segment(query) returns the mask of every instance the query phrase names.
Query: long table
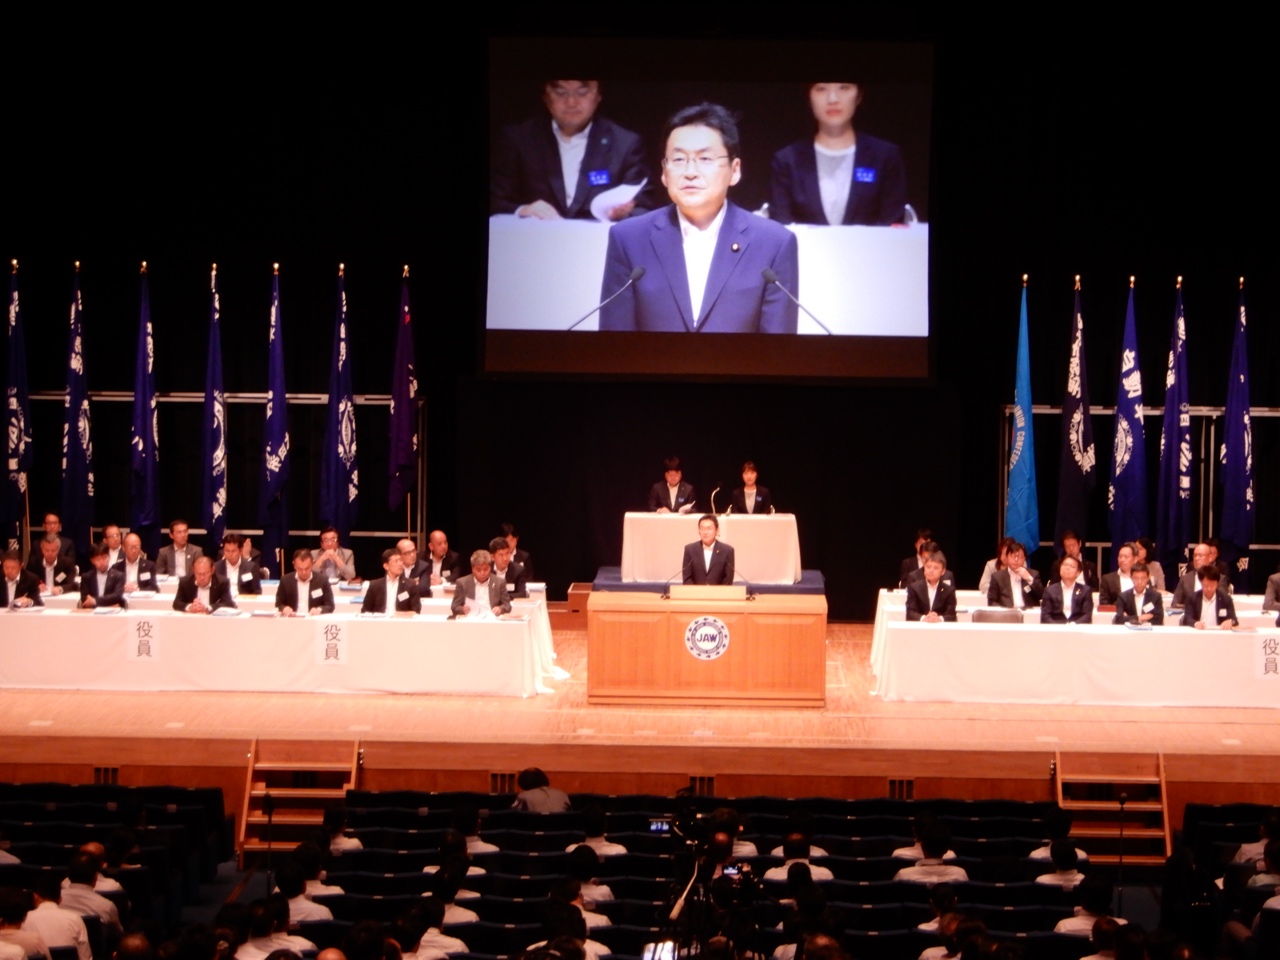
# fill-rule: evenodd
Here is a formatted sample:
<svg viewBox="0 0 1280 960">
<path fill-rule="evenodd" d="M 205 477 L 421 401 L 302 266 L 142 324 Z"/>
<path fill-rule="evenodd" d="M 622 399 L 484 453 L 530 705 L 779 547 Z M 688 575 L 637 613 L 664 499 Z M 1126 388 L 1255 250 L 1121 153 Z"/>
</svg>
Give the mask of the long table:
<svg viewBox="0 0 1280 960">
<path fill-rule="evenodd" d="M 0 687 L 41 689 L 365 693 L 433 693 L 529 697 L 540 691 L 539 658 L 533 618 L 449 621 L 443 614 L 370 618 L 347 612 L 312 618 L 234 617 L 189 615 L 168 611 L 133 610 L 109 615 L 50 609 L 39 612 L 0 612 Z"/>
<path fill-rule="evenodd" d="M 778 513 L 769 515 L 729 515 L 721 517 L 719 539 L 735 548 L 736 581 L 757 584 L 793 584 L 800 581 L 802 570 L 795 514 Z M 666 583 L 670 579 L 680 580 L 684 546 L 698 540 L 698 512 L 687 514 L 629 512 L 624 515 L 622 566 L 622 581 Z M 722 506 L 728 503 L 728 493 L 722 491 Z"/>
<path fill-rule="evenodd" d="M 888 622 L 876 691 L 885 700 L 997 703 L 1218 707 L 1280 707 L 1280 629 L 1239 632 L 1167 627 L 1137 630 L 1122 626 L 1035 626 L 1011 624 L 933 624 Z"/>
</svg>

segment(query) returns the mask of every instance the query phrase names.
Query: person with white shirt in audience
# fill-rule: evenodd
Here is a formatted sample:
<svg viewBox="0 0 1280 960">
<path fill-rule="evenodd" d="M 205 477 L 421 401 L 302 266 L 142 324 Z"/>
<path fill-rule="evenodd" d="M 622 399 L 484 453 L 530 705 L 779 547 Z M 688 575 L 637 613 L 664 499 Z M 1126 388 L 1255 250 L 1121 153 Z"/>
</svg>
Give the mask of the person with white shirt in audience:
<svg viewBox="0 0 1280 960">
<path fill-rule="evenodd" d="M 810 841 L 808 857 L 825 857 L 829 855 L 826 850 L 812 844 L 812 814 L 807 810 L 800 808 L 793 808 L 788 814 L 786 824 L 786 833 L 798 832 L 804 834 Z M 783 848 L 780 844 L 771 851 L 771 856 L 778 857 L 783 856 Z"/>
<path fill-rule="evenodd" d="M 459 905 L 455 902 L 458 897 L 464 872 L 460 865 L 454 866 L 443 866 L 434 873 L 431 882 L 430 896 L 444 906 L 444 925 L 450 925 L 464 923 L 479 922 L 479 915 L 473 911 Z"/>
<path fill-rule="evenodd" d="M 234 533 L 229 533 L 224 536 L 222 546 L 222 557 L 215 566 L 215 573 L 227 582 L 233 597 L 244 595 L 261 595 L 261 570 L 255 562 L 242 553 L 243 537 Z"/>
<path fill-rule="evenodd" d="M 345 834 L 346 822 L 346 812 L 344 807 L 326 809 L 323 819 L 324 830 L 329 839 L 329 850 L 331 855 L 340 855 L 346 851 L 363 849 L 362 841 L 354 837 L 350 837 Z"/>
<path fill-rule="evenodd" d="M 400 932 L 401 927 L 412 930 L 418 935 L 404 937 L 412 943 L 401 941 L 403 960 L 444 960 L 450 954 L 471 952 L 465 942 L 459 938 L 443 934 L 441 930 L 444 923 L 444 906 L 433 898 L 425 898 L 419 907 L 414 908 L 409 916 L 397 921 L 396 932 Z"/>
<path fill-rule="evenodd" d="M 255 901 L 250 905 L 249 926 L 249 937 L 235 952 L 235 960 L 264 960 L 276 950 L 287 950 L 300 955 L 305 951 L 315 951 L 316 945 L 305 938 L 287 933 L 290 917 L 288 900 L 284 894 L 277 892 L 262 900 Z"/>
<path fill-rule="evenodd" d="M 1073 843 L 1066 839 L 1058 839 L 1051 844 L 1051 859 L 1056 871 L 1037 876 L 1035 883 L 1051 886 L 1059 886 L 1066 890 L 1072 890 L 1084 879 L 1084 875 L 1077 869 L 1079 862 Z"/>
<path fill-rule="evenodd" d="M 105 543 L 95 543 L 90 546 L 88 554 L 91 568 L 79 579 L 80 599 L 78 606 L 83 609 L 95 609 L 101 607 L 111 607 L 128 608 L 124 595 L 125 585 L 124 573 L 109 566 L 109 555 Z"/>
<path fill-rule="evenodd" d="M 28 891 L 15 887 L 0 889 L 0 943 L 8 948 L 0 960 L 24 960 L 29 957 L 33 960 L 51 960 L 50 951 L 39 932 L 22 927 L 33 905 L 31 895 Z M 13 948 L 20 950 L 21 954 L 14 954 Z"/>
<path fill-rule="evenodd" d="M 966 871 L 961 867 L 944 863 L 944 858 L 947 851 L 948 838 L 945 830 L 934 826 L 920 831 L 920 845 L 924 856 L 913 866 L 900 869 L 893 879 L 903 881 L 931 884 L 942 882 L 967 882 L 969 878 Z"/>
<path fill-rule="evenodd" d="M 1084 879 L 1077 887 L 1080 905 L 1076 907 L 1074 916 L 1059 921 L 1054 928 L 1054 932 L 1086 937 L 1091 935 L 1095 922 L 1103 917 L 1109 916 L 1113 895 L 1113 887 L 1111 883 L 1099 876 L 1091 876 Z M 1116 917 L 1117 923 L 1122 925 L 1128 922 L 1121 918 Z"/>
<path fill-rule="evenodd" d="M 143 556 L 141 539 L 137 534 L 131 533 L 124 537 L 121 558 L 111 565 L 125 575 L 125 593 L 138 591 L 153 591 L 157 589 L 156 564 Z"/>
<path fill-rule="evenodd" d="M 608 885 L 599 883 L 598 878 L 602 861 L 593 849 L 583 844 L 570 851 L 569 858 L 568 873 L 579 882 L 583 902 L 589 909 L 593 909 L 593 904 L 602 901 L 611 901 L 615 899 L 614 893 Z"/>
<path fill-rule="evenodd" d="M 940 919 L 939 933 L 943 940 L 943 945 L 926 948 L 919 956 L 919 960 L 958 960 L 962 955 L 965 948 L 971 941 L 985 939 L 987 927 L 982 920 L 957 913 L 947 913 Z"/>
<path fill-rule="evenodd" d="M 1266 846 L 1270 839 L 1280 839 L 1280 811 L 1273 810 L 1265 816 L 1259 826 L 1260 840 L 1241 844 L 1233 856 L 1232 863 L 1254 863 L 1260 873 L 1265 867 L 1263 858 Z"/>
<path fill-rule="evenodd" d="M 549 891 L 549 898 L 573 905 L 581 912 L 588 931 L 602 927 L 612 926 L 612 922 L 608 916 L 592 912 L 588 910 L 583 898 L 579 881 L 572 878 L 565 878 L 554 882 Z"/>
<path fill-rule="evenodd" d="M 305 895 L 306 881 L 301 870 L 295 861 L 287 860 L 280 868 L 275 876 L 280 893 L 287 899 L 289 912 L 288 929 L 297 930 L 302 922 L 333 919 L 332 911 L 322 904 L 313 902 Z"/>
<path fill-rule="evenodd" d="M 58 874 L 54 871 L 48 871 L 37 878 L 33 885 L 34 908 L 28 914 L 22 926 L 22 930 L 38 933 L 48 947 L 76 947 L 78 960 L 93 960 L 85 925 L 78 913 L 60 906 L 62 895 Z"/>
<path fill-rule="evenodd" d="M 1205 565 L 1199 573 L 1201 589 L 1187 598 L 1180 624 L 1198 629 L 1230 629 L 1239 624 L 1232 598 L 1220 587 L 1220 572 L 1211 565 Z"/>
<path fill-rule="evenodd" d="M 608 841 L 605 836 L 606 822 L 604 811 L 599 805 L 593 804 L 583 811 L 583 825 L 585 836 L 584 842 L 571 844 L 566 848 L 566 852 L 571 852 L 579 846 L 584 845 L 593 849 L 600 858 L 628 853 L 625 846 Z"/>
<path fill-rule="evenodd" d="M 614 951 L 604 944 L 589 938 L 584 912 L 573 904 L 552 898 L 545 905 L 542 919 L 543 931 L 545 939 L 529 946 L 526 950 L 531 951 L 552 943 L 562 937 L 568 937 L 580 944 L 584 954 L 584 960 L 598 960 Z"/>
<path fill-rule="evenodd" d="M 1053 841 L 1069 838 L 1073 820 L 1068 812 L 1059 809 L 1046 818 L 1045 829 L 1050 843 L 1035 849 L 1027 855 L 1029 859 L 1036 860 L 1051 861 L 1051 850 Z M 1077 846 L 1075 850 L 1079 862 L 1088 862 L 1088 854 Z"/>
<path fill-rule="evenodd" d="M 184 577 L 190 573 L 195 560 L 204 554 L 199 546 L 189 543 L 189 525 L 185 520 L 175 519 L 168 525 L 172 543 L 160 549 L 156 562 L 156 573 L 161 576 Z"/>
<path fill-rule="evenodd" d="M 922 846 L 923 835 L 930 833 L 941 836 L 945 845 L 949 843 L 950 836 L 945 826 L 938 823 L 931 814 L 923 814 L 916 817 L 912 824 L 913 835 L 917 840 L 912 846 L 894 849 L 891 856 L 897 859 L 918 860 L 925 856 Z M 941 858 L 947 860 L 956 859 L 955 851 L 945 848 Z"/>
<path fill-rule="evenodd" d="M 1088 956 L 1082 960 L 1114 960 L 1116 953 L 1116 947 L 1117 935 L 1120 930 L 1120 923 L 1111 917 L 1103 917 L 1094 922 L 1090 935 L 1092 943 L 1097 952 Z"/>
<path fill-rule="evenodd" d="M 460 804 L 454 807 L 453 816 L 453 828 L 465 837 L 467 856 L 473 856 L 478 854 L 498 852 L 500 848 L 496 845 L 482 840 L 480 836 L 480 817 L 478 809 L 473 804 Z"/>
<path fill-rule="evenodd" d="M 829 868 L 809 863 L 810 848 L 809 839 L 803 832 L 791 832 L 784 838 L 783 847 L 784 865 L 769 868 L 762 878 L 766 880 L 786 880 L 789 867 L 794 863 L 803 863 L 809 867 L 812 880 L 818 882 L 833 880 L 835 876 Z"/>
<path fill-rule="evenodd" d="M 309 899 L 322 895 L 341 894 L 345 892 L 340 886 L 326 884 L 321 878 L 325 857 L 319 846 L 310 840 L 297 845 L 292 852 L 291 858 L 301 872 L 305 881 L 305 896 Z"/>
</svg>

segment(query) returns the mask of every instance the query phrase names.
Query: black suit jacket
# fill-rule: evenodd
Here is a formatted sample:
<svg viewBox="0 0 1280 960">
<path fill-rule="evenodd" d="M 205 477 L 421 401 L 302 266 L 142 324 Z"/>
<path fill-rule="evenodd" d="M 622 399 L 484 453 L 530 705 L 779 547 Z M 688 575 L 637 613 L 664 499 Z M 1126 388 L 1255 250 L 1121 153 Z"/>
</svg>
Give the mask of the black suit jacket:
<svg viewBox="0 0 1280 960">
<path fill-rule="evenodd" d="M 290 572 L 282 577 L 277 587 L 275 598 L 275 605 L 278 610 L 287 607 L 295 611 L 308 611 L 313 608 L 319 608 L 322 613 L 332 613 L 335 608 L 333 593 L 328 579 L 313 575 L 308 584 L 308 594 L 300 600 L 298 593 L 299 584 L 296 573 Z M 318 597 L 311 594 L 317 590 L 321 592 Z"/>
<path fill-rule="evenodd" d="M 250 559 L 242 557 L 239 566 L 238 577 L 239 575 L 238 592 L 249 595 L 260 595 L 262 591 L 261 583 L 262 575 L 260 567 Z M 215 563 L 215 574 L 224 580 L 228 577 L 227 565 L 225 560 L 221 559 Z"/>
<path fill-rule="evenodd" d="M 535 580 L 529 552 L 521 549 L 515 549 L 512 555 L 512 562 L 519 563 L 523 568 L 527 582 Z"/>
<path fill-rule="evenodd" d="M 952 622 L 956 621 L 956 593 L 954 584 L 945 579 L 940 579 L 932 606 L 928 602 L 928 583 L 922 578 L 909 584 L 906 590 L 906 620 L 917 621 L 931 612 L 937 612 L 945 621 Z"/>
<path fill-rule="evenodd" d="M 769 514 L 773 506 L 773 501 L 769 491 L 765 486 L 757 485 L 754 510 L 748 511 L 746 502 L 745 489 L 740 487 L 733 492 L 731 500 L 732 512 L 746 514 Z"/>
<path fill-rule="evenodd" d="M 889 225 L 903 222 L 906 202 L 906 177 L 901 152 L 896 145 L 864 133 L 857 133 L 853 180 L 841 225 Z M 773 157 L 769 218 L 779 223 L 828 224 L 821 197 L 813 139 L 807 139 L 784 148 Z"/>
<path fill-rule="evenodd" d="M 35 606 L 44 606 L 43 601 L 40 595 L 40 579 L 24 569 L 19 571 L 16 586 L 11 597 L 7 579 L 0 572 L 0 608 L 8 607 L 15 599 L 25 597 L 30 598 Z"/>
<path fill-rule="evenodd" d="M 591 202 L 597 195 L 622 184 L 638 184 L 647 177 L 650 183 L 636 196 L 635 215 L 653 209 L 657 196 L 639 136 L 598 115 L 592 121 L 572 203 L 567 203 L 562 164 L 551 117 L 543 113 L 506 129 L 501 136 L 492 160 L 490 175 L 491 213 L 513 213 L 521 206 L 540 200 L 550 203 L 563 217 L 574 219 L 592 219 Z"/>
<path fill-rule="evenodd" d="M 55 584 L 68 593 L 74 592 L 77 588 L 77 582 L 75 565 L 59 555 L 54 565 L 55 575 Z M 44 584 L 44 563 L 42 555 L 34 553 L 29 560 L 26 569 L 35 576 L 39 583 Z M 62 579 L 57 579 L 60 574 Z"/>
<path fill-rule="evenodd" d="M 1088 586 L 1090 590 L 1097 591 L 1102 587 L 1096 564 L 1089 560 L 1083 560 L 1078 578 Z M 1052 583 L 1061 580 L 1059 571 L 1062 557 L 1059 557 L 1052 563 L 1047 583 Z M 1114 601 L 1099 600 L 1100 604 Z"/>
<path fill-rule="evenodd" d="M 1006 567 L 995 572 L 992 576 L 988 590 L 988 605 L 1010 608 L 1014 607 L 1014 598 L 1011 571 Z M 1019 578 L 1017 587 L 1022 590 L 1025 606 L 1032 607 L 1039 605 L 1045 589 L 1042 584 L 1037 570 L 1026 568 L 1033 578 L 1031 584 L 1024 584 Z"/>
<path fill-rule="evenodd" d="M 138 566 L 138 578 L 137 585 L 139 590 L 158 590 L 158 584 L 156 579 L 157 567 L 156 563 L 144 557 L 139 557 Z M 123 558 L 111 568 L 117 570 L 126 578 L 125 582 L 127 583 L 126 562 Z"/>
<path fill-rule="evenodd" d="M 92 567 L 80 580 L 80 594 L 82 605 L 86 597 L 93 597 L 96 607 L 118 606 L 127 609 L 127 603 L 124 596 L 125 576 L 119 565 L 107 569 L 105 588 L 100 595 L 98 591 L 98 571 Z"/>
<path fill-rule="evenodd" d="M 922 570 L 922 564 L 918 561 L 917 556 L 914 555 L 903 560 L 900 565 L 900 573 L 898 586 L 902 588 L 906 587 L 910 581 L 912 575 Z"/>
<path fill-rule="evenodd" d="M 671 508 L 669 496 L 669 489 L 665 480 L 652 485 L 648 498 L 648 511 L 654 512 L 663 507 Z M 679 484 L 677 490 L 677 501 L 675 509 L 677 511 L 685 505 L 694 503 L 696 498 L 694 489 L 692 485 L 682 480 Z"/>
<path fill-rule="evenodd" d="M 1042 624 L 1058 624 L 1073 623 L 1088 624 L 1092 623 L 1093 605 L 1092 592 L 1078 578 L 1072 588 L 1073 613 L 1068 617 L 1067 612 L 1068 606 L 1064 592 L 1064 585 L 1062 581 L 1051 584 L 1044 589 L 1040 606 Z"/>
<path fill-rule="evenodd" d="M 1225 612 L 1226 616 L 1215 619 L 1212 613 L 1205 626 L 1212 627 L 1218 627 L 1228 616 L 1234 625 L 1238 626 L 1239 622 L 1231 596 L 1224 591 L 1223 586 L 1220 582 L 1214 599 L 1217 603 L 1217 610 L 1220 614 Z M 1193 626 L 1203 618 L 1204 610 L 1203 593 L 1198 591 L 1189 596 L 1186 602 L 1180 625 L 1187 626 Z"/>
<path fill-rule="evenodd" d="M 1139 615 L 1150 603 L 1152 619 L 1146 622 L 1156 626 L 1164 624 L 1164 613 L 1161 593 L 1148 585 L 1139 605 L 1132 588 L 1122 592 L 1116 602 L 1116 611 L 1113 620 L 1115 624 L 1139 623 Z"/>
<path fill-rule="evenodd" d="M 236 609 L 236 604 L 226 580 L 213 573 L 210 585 L 210 609 L 215 610 L 225 608 Z M 182 611 L 197 598 L 198 592 L 194 573 L 190 573 L 179 581 L 173 605 L 174 610 Z"/>
<path fill-rule="evenodd" d="M 1188 570 L 1180 579 L 1173 593 L 1171 605 L 1175 607 L 1184 606 L 1192 596 L 1200 590 L 1200 586 L 1197 580 L 1196 570 Z M 1224 571 L 1222 565 L 1218 564 L 1220 576 L 1219 591 L 1230 594 L 1232 588 L 1228 574 Z"/>
<path fill-rule="evenodd" d="M 505 573 L 498 571 L 495 564 L 492 571 L 504 579 L 508 593 L 511 598 L 524 598 L 528 597 L 527 582 L 527 575 L 523 566 L 513 560 L 509 564 Z"/>
<path fill-rule="evenodd" d="M 683 562 L 683 582 L 687 584 L 708 585 L 728 585 L 733 583 L 735 573 L 734 552 L 732 547 L 717 540 L 714 544 L 709 571 L 705 566 L 703 544 L 699 541 L 685 546 Z"/>
<path fill-rule="evenodd" d="M 1116 570 L 1103 575 L 1101 579 L 1099 593 L 1099 605 L 1116 604 L 1122 592 L 1121 588 L 1120 573 Z"/>
<path fill-rule="evenodd" d="M 386 575 L 369 581 L 361 609 L 361 613 L 388 613 L 387 606 L 388 599 L 386 594 L 388 580 Z M 402 576 L 399 581 L 394 600 L 394 612 L 420 612 L 420 597 L 417 582 Z"/>
<path fill-rule="evenodd" d="M 450 573 L 449 577 L 441 577 L 450 582 L 456 582 L 460 577 L 469 573 L 469 566 L 463 560 L 457 551 L 449 550 L 443 558 L 441 566 L 442 575 L 446 570 Z M 429 587 L 431 570 L 434 566 L 434 558 L 428 553 L 426 560 L 428 568 L 421 578 Z"/>
</svg>

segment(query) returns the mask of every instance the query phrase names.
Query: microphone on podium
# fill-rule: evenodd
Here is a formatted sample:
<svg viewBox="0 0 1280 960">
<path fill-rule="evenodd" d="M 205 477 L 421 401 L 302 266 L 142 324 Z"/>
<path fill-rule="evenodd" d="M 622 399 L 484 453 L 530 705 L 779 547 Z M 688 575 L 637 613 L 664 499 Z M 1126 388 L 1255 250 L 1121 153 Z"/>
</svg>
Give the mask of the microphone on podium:
<svg viewBox="0 0 1280 960">
<path fill-rule="evenodd" d="M 813 320 L 828 335 L 833 335 L 831 330 L 824 324 L 795 297 L 793 293 L 782 284 L 777 274 L 772 268 L 766 267 L 761 272 L 762 278 L 768 283 L 775 284 L 801 310 Z"/>
<path fill-rule="evenodd" d="M 597 312 L 644 276 L 646 272 L 645 266 L 637 266 L 631 272 L 625 284 L 566 329 L 566 332 L 570 331 Z"/>
</svg>

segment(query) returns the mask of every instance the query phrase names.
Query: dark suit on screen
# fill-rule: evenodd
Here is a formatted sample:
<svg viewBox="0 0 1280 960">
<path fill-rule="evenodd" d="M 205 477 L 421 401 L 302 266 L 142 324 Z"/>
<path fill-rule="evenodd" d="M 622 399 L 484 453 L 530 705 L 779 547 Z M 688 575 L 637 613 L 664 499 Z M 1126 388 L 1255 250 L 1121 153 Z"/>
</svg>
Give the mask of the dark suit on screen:
<svg viewBox="0 0 1280 960">
<path fill-rule="evenodd" d="M 693 486 L 687 482 L 681 481 L 677 488 L 676 505 L 672 506 L 667 483 L 663 481 L 653 485 L 648 495 L 648 511 L 655 512 L 664 506 L 675 513 L 683 506 L 695 503 L 695 492 Z"/>
<path fill-rule="evenodd" d="M 956 592 L 953 584 L 944 579 L 939 580 L 932 605 L 929 603 L 927 582 L 923 578 L 908 584 L 906 591 L 906 619 L 910 622 L 918 621 L 931 612 L 939 614 L 945 621 L 952 622 L 956 621 Z"/>
<path fill-rule="evenodd" d="M 1088 624 L 1092 622 L 1093 606 L 1092 591 L 1077 579 L 1072 586 L 1070 605 L 1064 590 L 1064 584 L 1061 580 L 1044 588 L 1040 606 L 1042 624 L 1060 624 L 1071 623 Z"/>
<path fill-rule="evenodd" d="M 1032 607 L 1040 604 L 1044 589 L 1036 570 L 1026 567 L 1033 580 L 1028 585 L 1018 578 L 1015 587 L 1010 569 L 1006 567 L 995 572 L 992 576 L 988 590 L 988 605 L 1010 608 L 1014 607 L 1014 589 L 1020 590 L 1023 600 L 1023 606 Z"/>
<path fill-rule="evenodd" d="M 704 548 L 701 541 L 686 545 L 683 560 L 683 583 L 699 585 L 728 585 L 733 583 L 735 571 L 734 551 L 732 547 L 717 540 L 714 542 L 709 570 L 704 559 Z"/>
<path fill-rule="evenodd" d="M 44 606 L 43 600 L 40 595 L 40 581 L 37 577 L 26 570 L 20 570 L 11 596 L 8 580 L 0 573 L 0 608 L 8 607 L 16 598 L 30 598 L 34 606 Z"/>
<path fill-rule="evenodd" d="M 773 507 L 773 501 L 769 490 L 765 486 L 757 485 L 756 490 L 756 497 L 753 510 L 748 510 L 746 500 L 745 489 L 740 487 L 733 492 L 731 500 L 732 512 L 744 514 L 769 514 Z"/>
<path fill-rule="evenodd" d="M 562 217 L 573 219 L 592 219 L 591 202 L 599 194 L 623 184 L 638 184 L 648 177 L 649 183 L 636 197 L 635 214 L 652 208 L 654 185 L 639 136 L 602 117 L 593 117 L 572 204 L 567 204 L 561 157 L 551 117 L 544 114 L 504 129 L 493 157 L 490 180 L 491 214 L 514 213 L 521 206 L 542 200 L 552 205 Z"/>
<path fill-rule="evenodd" d="M 211 610 L 226 608 L 236 609 L 236 604 L 226 580 L 214 574 L 211 579 L 209 590 L 209 606 Z M 190 573 L 178 581 L 177 591 L 172 607 L 178 611 L 185 611 L 186 607 L 197 599 L 198 591 L 194 573 Z"/>
<path fill-rule="evenodd" d="M 79 586 L 82 606 L 86 597 L 93 597 L 96 607 L 106 607 L 115 606 L 127 608 L 124 592 L 126 582 L 124 572 L 117 565 L 107 569 L 104 589 L 99 593 L 98 586 L 99 575 L 96 568 L 91 567 L 89 571 L 81 577 Z"/>
<path fill-rule="evenodd" d="M 296 573 L 290 572 L 282 577 L 277 587 L 275 598 L 275 605 L 278 610 L 288 607 L 296 612 L 305 612 L 318 607 L 322 613 L 332 613 L 335 608 L 333 593 L 328 579 L 313 575 L 306 585 L 306 595 L 301 598 L 298 596 L 300 584 Z M 322 591 L 319 597 L 311 595 L 316 590 Z"/>
<path fill-rule="evenodd" d="M 1161 594 L 1152 587 L 1148 586 L 1140 601 L 1135 598 L 1135 592 L 1132 588 L 1122 592 L 1116 602 L 1116 609 L 1113 624 L 1139 624 L 1139 613 L 1147 612 L 1145 608 L 1150 604 L 1152 617 L 1148 624 L 1158 626 L 1164 624 L 1164 612 Z"/>
<path fill-rule="evenodd" d="M 896 145 L 866 134 L 857 133 L 853 180 L 841 225 L 889 225 L 903 222 L 906 199 L 906 177 L 901 152 Z M 773 156 L 770 208 L 770 219 L 782 224 L 793 223 L 827 225 L 828 221 L 822 204 L 813 139 L 793 143 Z"/>
<path fill-rule="evenodd" d="M 417 582 L 401 576 L 394 600 L 394 611 L 387 609 L 388 598 L 387 591 L 388 578 L 384 576 L 369 581 L 361 608 L 361 613 L 407 612 L 420 613 L 420 598 Z"/>
<path fill-rule="evenodd" d="M 636 267 L 644 267 L 645 274 L 600 310 L 600 331 L 739 333 L 797 333 L 798 309 L 780 289 L 762 278 L 762 269 L 773 269 L 782 285 L 798 297 L 798 247 L 795 235 L 785 228 L 727 202 L 701 305 L 700 317 L 693 317 L 681 230 L 674 205 L 616 224 L 610 229 L 601 301 L 621 291 Z"/>
<path fill-rule="evenodd" d="M 1187 598 L 1180 624 L 1184 626 L 1193 626 L 1208 614 L 1208 619 L 1204 621 L 1207 627 L 1217 627 L 1228 618 L 1238 627 L 1239 623 L 1231 596 L 1227 594 L 1220 583 L 1210 607 L 1216 606 L 1216 610 L 1206 610 L 1202 591 L 1197 591 Z"/>
</svg>

